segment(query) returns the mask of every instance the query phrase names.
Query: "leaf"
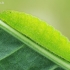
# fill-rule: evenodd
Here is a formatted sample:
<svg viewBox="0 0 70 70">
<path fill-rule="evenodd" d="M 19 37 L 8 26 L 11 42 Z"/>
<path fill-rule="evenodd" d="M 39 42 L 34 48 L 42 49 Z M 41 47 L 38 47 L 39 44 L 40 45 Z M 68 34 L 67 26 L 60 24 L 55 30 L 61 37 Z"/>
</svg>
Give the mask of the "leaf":
<svg viewBox="0 0 70 70">
<path fill-rule="evenodd" d="M 61 33 L 56 30 L 51 26 L 47 24 L 43 21 L 39 20 L 39 19 L 27 14 L 23 13 L 16 12 L 14 11 L 15 12 L 11 11 L 6 11 L 8 12 L 4 12 L 0 14 L 0 19 L 3 21 L 0 21 L 0 27 L 15 37 L 21 41 L 29 47 L 36 51 L 40 54 L 46 57 L 51 60 L 65 69 L 70 69 L 69 62 L 67 61 L 70 61 L 70 56 L 69 58 L 70 54 L 68 53 L 70 53 L 70 49 L 69 44 L 70 46 L 69 40 L 68 42 L 67 38 L 60 34 Z M 22 47 L 21 45 L 20 50 Z M 55 65 L 54 67 L 56 67 Z M 56 50 L 57 49 L 59 50 Z"/>
<path fill-rule="evenodd" d="M 21 42 L 19 41 L 15 38 L 10 35 L 4 31 L 5 30 L 0 29 L 0 70 L 54 70 L 55 69 L 60 70 L 62 68 L 58 69 L 57 69 L 58 67 L 58 66 L 46 58 L 42 56 L 36 52 L 31 49 L 27 46 Z"/>
</svg>

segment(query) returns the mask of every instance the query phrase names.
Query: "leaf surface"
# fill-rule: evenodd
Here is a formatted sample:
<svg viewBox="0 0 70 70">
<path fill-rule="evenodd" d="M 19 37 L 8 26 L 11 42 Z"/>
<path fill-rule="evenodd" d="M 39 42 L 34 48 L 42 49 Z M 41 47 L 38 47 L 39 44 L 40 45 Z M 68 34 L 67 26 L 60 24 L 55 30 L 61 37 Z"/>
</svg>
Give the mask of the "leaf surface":
<svg viewBox="0 0 70 70">
<path fill-rule="evenodd" d="M 11 35 L 4 31 L 5 30 L 0 29 L 0 70 L 56 70 L 54 69 L 59 70 L 61 69 L 64 70 L 57 65 L 51 61 L 44 57 L 39 54 L 31 49 L 26 45 L 19 41 L 15 38 L 11 36 Z"/>
</svg>

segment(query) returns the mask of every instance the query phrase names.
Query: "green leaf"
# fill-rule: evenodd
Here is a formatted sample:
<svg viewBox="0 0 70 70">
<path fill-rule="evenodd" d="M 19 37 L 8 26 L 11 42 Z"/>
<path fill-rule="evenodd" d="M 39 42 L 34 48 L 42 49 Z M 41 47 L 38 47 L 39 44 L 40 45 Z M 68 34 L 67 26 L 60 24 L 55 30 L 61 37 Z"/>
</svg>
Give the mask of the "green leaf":
<svg viewBox="0 0 70 70">
<path fill-rule="evenodd" d="M 4 59 L 4 58 L 8 57 L 10 55 L 22 47 L 22 43 L 21 42 L 18 42 L 18 40 L 13 38 L 15 38 L 9 35 L 4 31 L 2 29 L 0 29 L 0 60 Z M 18 44 L 17 43 L 18 43 Z M 16 46 L 15 45 L 16 45 Z M 14 47 L 15 46 L 15 47 Z"/>
<path fill-rule="evenodd" d="M 54 70 L 55 69 L 60 70 L 62 68 L 58 69 L 57 69 L 58 67 L 58 66 L 46 58 L 42 56 L 36 52 L 31 49 L 27 46 L 21 42 L 19 41 L 15 38 L 10 35 L 4 31 L 5 30 L 0 29 L 0 70 Z"/>
<path fill-rule="evenodd" d="M 24 46 L 25 49 L 26 45 L 31 48 L 35 51 L 42 55 L 51 60 L 65 69 L 70 69 L 69 63 L 70 59 L 70 48 L 69 46 L 70 44 L 67 38 L 62 35 L 61 33 L 54 29 L 54 28 L 43 21 L 42 21 L 39 19 L 30 15 L 24 13 L 20 13 L 15 11 L 6 11 L 8 12 L 4 12 L 0 14 L 0 19 L 1 19 L 0 23 L 0 27 L 15 37 L 21 41 L 25 44 L 27 44 L 19 47 L 18 47 L 13 50 L 13 52 L 11 52 L 12 50 L 11 48 L 10 54 L 11 53 L 12 53 L 16 52 L 14 50 L 16 49 L 16 51 L 18 51 L 17 54 L 21 48 L 22 50 Z M 11 56 L 16 58 L 13 58 L 12 59 L 16 60 L 12 62 L 14 62 L 16 63 L 16 62 L 21 61 L 20 58 L 22 59 L 22 58 L 20 55 L 18 59 L 16 55 L 12 56 L 14 55 L 9 56 L 11 57 Z M 3 60 L 4 62 L 0 62 L 2 63 L 2 67 L 4 67 L 3 64 L 7 67 L 7 66 L 9 63 L 11 64 L 13 64 L 9 62 L 10 61 L 13 61 L 11 59 L 11 58 L 8 59 L 8 61 L 9 59 L 8 63 L 8 64 L 5 65 L 7 58 L 6 60 Z M 37 70 L 37 69 L 40 70 L 38 68 L 42 69 L 42 70 L 44 69 L 40 68 L 40 67 L 45 66 L 43 65 L 39 67 L 36 69 Z M 16 64 L 19 64 L 20 66 L 21 67 L 24 63 L 21 65 L 19 63 Z M 11 55 L 7 53 L 6 55 Z M 53 68 L 55 67 L 57 66 L 53 66 Z M 24 70 L 23 68 L 20 70 Z M 19 66 L 16 66 L 16 67 L 20 67 Z M 6 56 L 1 56 L 4 57 Z M 39 59 L 40 61 L 40 56 Z M 19 68 L 17 69 L 19 70 Z"/>
</svg>

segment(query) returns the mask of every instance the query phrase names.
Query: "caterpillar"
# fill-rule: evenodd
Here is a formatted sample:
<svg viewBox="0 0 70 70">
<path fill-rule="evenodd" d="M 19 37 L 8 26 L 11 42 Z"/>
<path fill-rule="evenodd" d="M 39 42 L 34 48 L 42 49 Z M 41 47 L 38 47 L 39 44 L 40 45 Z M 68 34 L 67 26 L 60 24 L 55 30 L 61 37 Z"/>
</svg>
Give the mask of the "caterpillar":
<svg viewBox="0 0 70 70">
<path fill-rule="evenodd" d="M 4 21 L 5 23 L 17 31 L 29 38 L 36 43 L 40 45 L 47 50 L 51 51 L 52 53 L 64 59 L 65 60 L 69 61 L 70 63 L 70 41 L 67 39 L 69 38 L 67 38 L 63 35 L 57 30 L 46 22 L 41 20 L 40 19 L 29 14 L 23 13 L 24 12 L 10 11 L 5 11 L 1 13 L 0 14 L 0 20 Z"/>
</svg>

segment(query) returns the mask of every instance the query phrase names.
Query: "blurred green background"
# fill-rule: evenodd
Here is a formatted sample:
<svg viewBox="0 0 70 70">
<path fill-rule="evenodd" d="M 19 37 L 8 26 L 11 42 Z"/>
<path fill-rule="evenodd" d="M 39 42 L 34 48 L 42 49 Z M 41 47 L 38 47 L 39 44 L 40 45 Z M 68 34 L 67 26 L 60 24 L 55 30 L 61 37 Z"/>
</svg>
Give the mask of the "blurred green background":
<svg viewBox="0 0 70 70">
<path fill-rule="evenodd" d="M 56 29 L 61 31 L 62 33 L 63 34 L 69 38 L 70 40 L 70 0 L 0 0 L 0 12 L 1 12 L 5 10 L 14 10 L 28 13 L 40 18 L 47 22 L 49 24 L 50 24 L 56 28 Z"/>
</svg>

